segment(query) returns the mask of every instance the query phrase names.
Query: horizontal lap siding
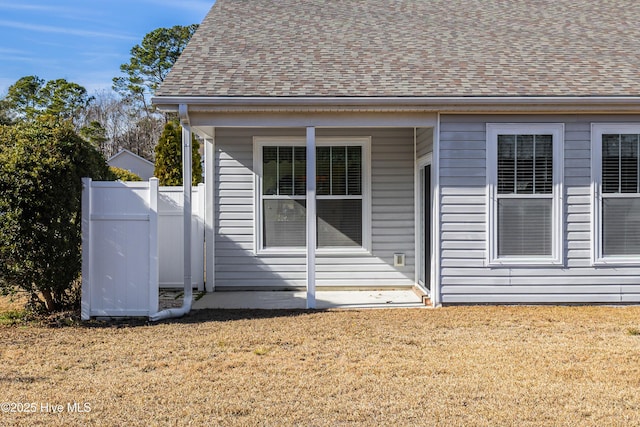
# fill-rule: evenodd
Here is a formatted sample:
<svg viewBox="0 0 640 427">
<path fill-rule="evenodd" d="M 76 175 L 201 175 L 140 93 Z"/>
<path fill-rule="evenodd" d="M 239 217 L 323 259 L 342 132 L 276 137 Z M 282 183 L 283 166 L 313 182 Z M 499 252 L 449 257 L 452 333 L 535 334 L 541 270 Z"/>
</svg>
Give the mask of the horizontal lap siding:
<svg viewBox="0 0 640 427">
<path fill-rule="evenodd" d="M 372 136 L 371 164 L 372 186 L 372 243 L 373 259 L 377 259 L 377 271 L 371 270 L 365 279 L 375 285 L 387 286 L 402 285 L 413 285 L 415 265 L 414 222 L 414 129 L 378 129 L 366 131 L 362 134 Z M 405 267 L 393 267 L 393 253 L 405 253 Z"/>
<path fill-rule="evenodd" d="M 591 244 L 590 149 L 591 143 L 590 126 L 591 122 L 609 122 L 640 121 L 638 116 L 586 116 L 574 115 L 552 116 L 484 116 L 442 115 L 441 120 L 440 151 L 441 215 L 441 285 L 443 303 L 545 303 L 640 302 L 640 267 L 595 268 L 591 266 Z M 546 123 L 565 123 L 564 170 L 564 266 L 524 268 L 510 267 L 487 268 L 486 202 L 486 123 L 511 123 L 533 122 Z"/>
<path fill-rule="evenodd" d="M 417 158 L 419 159 L 423 157 L 432 152 L 433 148 L 433 128 L 418 128 L 416 131 L 416 150 Z"/>
<path fill-rule="evenodd" d="M 319 255 L 317 261 L 317 286 L 375 286 L 386 287 L 411 285 L 414 272 L 413 215 L 413 129 L 377 129 L 373 130 L 317 129 L 317 136 L 372 136 L 372 243 L 373 255 L 347 256 Z M 304 255 L 254 255 L 253 136 L 305 136 L 304 129 L 221 129 L 216 129 L 216 244 L 215 249 L 216 287 L 220 289 L 237 288 L 242 289 L 306 287 L 306 260 Z M 406 253 L 407 267 L 393 267 L 393 253 Z"/>
</svg>

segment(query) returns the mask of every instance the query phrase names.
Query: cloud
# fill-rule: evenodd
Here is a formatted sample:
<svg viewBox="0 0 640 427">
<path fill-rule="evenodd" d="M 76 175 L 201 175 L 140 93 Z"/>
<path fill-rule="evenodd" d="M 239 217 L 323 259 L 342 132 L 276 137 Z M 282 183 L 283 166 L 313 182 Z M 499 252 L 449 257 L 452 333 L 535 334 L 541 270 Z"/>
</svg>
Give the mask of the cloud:
<svg viewBox="0 0 640 427">
<path fill-rule="evenodd" d="M 22 54 L 27 55 L 28 53 L 27 51 L 15 49 L 7 48 L 0 47 L 0 54 L 15 54 L 20 55 Z"/>
<path fill-rule="evenodd" d="M 170 7 L 176 9 L 188 9 L 195 12 L 201 12 L 203 15 L 207 13 L 215 2 L 211 0 L 185 0 L 178 2 L 174 0 L 143 0 L 144 2 L 158 6 L 166 7 Z"/>
<path fill-rule="evenodd" d="M 0 47 L 0 60 L 8 62 L 21 62 L 36 63 L 40 63 L 43 61 L 41 59 L 34 57 L 32 53 L 27 51 L 14 49 L 9 49 Z"/>
<path fill-rule="evenodd" d="M 32 11 L 51 12 L 60 11 L 63 9 L 57 6 L 25 4 L 12 3 L 8 3 L 0 2 L 0 9 L 23 10 Z M 70 8 L 66 10 L 71 10 Z"/>
<path fill-rule="evenodd" d="M 93 37 L 115 39 L 137 41 L 139 38 L 129 35 L 120 34 L 77 29 L 65 27 L 60 27 L 45 25 L 32 24 L 14 21 L 0 20 L 0 27 L 5 27 L 37 32 L 63 34 L 84 37 Z"/>
</svg>

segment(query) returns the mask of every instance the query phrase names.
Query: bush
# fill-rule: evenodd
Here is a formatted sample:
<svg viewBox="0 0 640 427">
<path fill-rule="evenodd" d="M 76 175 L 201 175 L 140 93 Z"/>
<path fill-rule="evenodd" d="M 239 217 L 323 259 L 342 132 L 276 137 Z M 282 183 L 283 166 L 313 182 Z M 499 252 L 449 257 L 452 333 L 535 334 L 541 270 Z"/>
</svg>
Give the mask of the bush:
<svg viewBox="0 0 640 427">
<path fill-rule="evenodd" d="M 178 124 L 170 122 L 165 125 L 163 132 L 155 149 L 156 155 L 154 174 L 159 180 L 159 185 L 166 186 L 182 186 L 182 127 Z M 201 158 L 199 152 L 199 144 L 194 135 L 192 133 L 192 184 L 196 185 L 202 181 L 202 173 Z"/>
<path fill-rule="evenodd" d="M 109 168 L 111 172 L 117 180 L 124 181 L 142 181 L 142 178 L 136 174 L 128 170 L 120 168 L 114 166 L 110 166 Z"/>
<path fill-rule="evenodd" d="M 40 121 L 12 126 L 0 126 L 0 230 L 0 293 L 11 294 L 20 289 L 27 291 L 31 295 L 32 301 L 51 311 L 66 309 L 78 298 L 71 290 L 81 271 L 81 212 L 82 176 L 102 180 L 113 179 L 103 156 L 89 143 L 76 134 L 70 123 L 56 124 L 49 122 Z"/>
</svg>

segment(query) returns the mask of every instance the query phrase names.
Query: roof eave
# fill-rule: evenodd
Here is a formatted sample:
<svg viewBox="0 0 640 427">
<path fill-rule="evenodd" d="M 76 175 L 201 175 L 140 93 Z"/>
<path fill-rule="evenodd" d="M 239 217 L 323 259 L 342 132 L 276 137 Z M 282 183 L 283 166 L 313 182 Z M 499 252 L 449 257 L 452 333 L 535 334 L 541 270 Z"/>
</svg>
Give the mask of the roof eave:
<svg viewBox="0 0 640 427">
<path fill-rule="evenodd" d="M 575 112 L 640 113 L 640 96 L 571 96 L 563 97 L 525 96 L 503 97 L 235 97 L 181 96 L 157 96 L 152 98 L 152 103 L 163 111 L 177 111 L 180 105 L 188 105 L 190 111 L 209 112 L 252 112 L 289 111 L 293 112 L 352 111 L 398 112 L 482 113 L 496 112 L 515 113 L 548 112 Z"/>
</svg>

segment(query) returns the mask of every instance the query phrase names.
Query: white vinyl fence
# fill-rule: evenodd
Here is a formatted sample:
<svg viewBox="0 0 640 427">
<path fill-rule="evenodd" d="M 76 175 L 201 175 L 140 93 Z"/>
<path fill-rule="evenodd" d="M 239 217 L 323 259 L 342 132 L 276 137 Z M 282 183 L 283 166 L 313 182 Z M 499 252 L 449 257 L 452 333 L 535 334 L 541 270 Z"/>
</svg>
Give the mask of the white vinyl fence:
<svg viewBox="0 0 640 427">
<path fill-rule="evenodd" d="M 159 256 L 159 287 L 164 288 L 182 288 L 184 284 L 184 272 L 183 244 L 184 238 L 183 215 L 183 187 L 159 187 L 158 204 L 158 234 Z M 205 233 L 204 222 L 205 194 L 204 185 L 200 184 L 192 191 L 192 204 L 191 271 L 192 287 L 204 290 L 204 237 Z"/>
<path fill-rule="evenodd" d="M 158 187 L 158 180 L 153 178 L 146 182 L 139 183 L 125 182 L 94 182 L 89 179 L 83 179 L 82 222 L 82 243 L 83 249 L 82 272 L 82 319 L 99 316 L 150 316 L 158 311 L 158 287 L 183 287 L 183 231 L 182 212 L 183 200 L 182 187 Z M 203 290 L 204 262 L 204 201 L 204 188 L 201 184 L 193 193 L 192 200 L 193 213 L 192 232 L 192 270 L 193 286 Z"/>
</svg>

